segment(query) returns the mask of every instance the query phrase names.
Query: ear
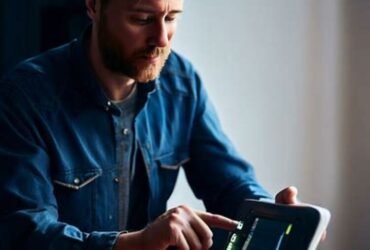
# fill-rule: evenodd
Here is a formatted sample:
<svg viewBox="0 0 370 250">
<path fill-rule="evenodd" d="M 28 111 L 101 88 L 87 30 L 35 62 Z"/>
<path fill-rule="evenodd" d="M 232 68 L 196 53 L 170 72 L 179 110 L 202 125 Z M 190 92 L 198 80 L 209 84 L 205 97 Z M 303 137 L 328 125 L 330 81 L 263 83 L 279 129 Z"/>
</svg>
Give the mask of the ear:
<svg viewBox="0 0 370 250">
<path fill-rule="evenodd" d="M 91 20 L 96 20 L 97 16 L 97 10 L 96 12 L 97 8 L 98 2 L 97 0 L 85 0 L 86 10 L 87 10 L 87 14 Z"/>
</svg>

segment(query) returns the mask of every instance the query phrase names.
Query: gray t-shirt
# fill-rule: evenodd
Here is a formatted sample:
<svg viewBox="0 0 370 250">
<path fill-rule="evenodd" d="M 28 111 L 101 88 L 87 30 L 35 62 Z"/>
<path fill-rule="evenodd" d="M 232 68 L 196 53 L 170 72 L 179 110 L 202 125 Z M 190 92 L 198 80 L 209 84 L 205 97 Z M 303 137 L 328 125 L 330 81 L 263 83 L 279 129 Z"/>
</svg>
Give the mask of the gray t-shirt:
<svg viewBox="0 0 370 250">
<path fill-rule="evenodd" d="M 138 101 L 137 89 L 136 84 L 128 97 L 121 101 L 111 101 L 120 109 L 121 113 L 119 119 L 115 120 L 117 126 L 115 131 L 117 164 L 119 173 L 117 179 L 115 180 L 119 185 L 119 226 L 121 230 L 125 230 L 127 227 L 129 211 L 130 191 L 130 187 L 135 171 L 135 163 L 133 162 L 135 158 L 136 150 L 134 128 L 134 120 L 138 110 L 137 100 Z"/>
</svg>

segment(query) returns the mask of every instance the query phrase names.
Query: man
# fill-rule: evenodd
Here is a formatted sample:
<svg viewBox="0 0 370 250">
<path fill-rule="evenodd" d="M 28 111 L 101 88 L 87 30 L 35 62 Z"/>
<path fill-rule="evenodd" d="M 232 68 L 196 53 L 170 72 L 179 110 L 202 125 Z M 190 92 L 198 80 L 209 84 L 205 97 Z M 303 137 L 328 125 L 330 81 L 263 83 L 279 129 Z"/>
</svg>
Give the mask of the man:
<svg viewBox="0 0 370 250">
<path fill-rule="evenodd" d="M 197 74 L 189 62 L 170 50 L 171 41 L 175 32 L 177 19 L 183 9 L 183 0 L 86 0 L 87 13 L 93 23 L 79 39 L 21 63 L 15 70 L 3 78 L 0 85 L 0 194 L 1 201 L 0 220 L 0 249 L 140 249 L 162 250 L 172 246 L 181 249 L 209 249 L 215 240 L 221 243 L 215 245 L 216 250 L 222 247 L 225 232 L 214 236 L 210 228 L 233 230 L 237 222 L 226 217 L 233 217 L 238 204 L 245 198 L 268 198 L 269 194 L 256 182 L 252 167 L 240 158 L 221 129 L 212 106 Z M 166 211 L 166 202 L 172 192 L 180 165 L 184 167 L 189 182 L 197 197 L 203 200 L 209 213 L 196 211 L 186 206 L 182 206 Z M 296 203 L 297 190 L 288 187 L 277 195 L 276 200 L 283 203 Z"/>
</svg>

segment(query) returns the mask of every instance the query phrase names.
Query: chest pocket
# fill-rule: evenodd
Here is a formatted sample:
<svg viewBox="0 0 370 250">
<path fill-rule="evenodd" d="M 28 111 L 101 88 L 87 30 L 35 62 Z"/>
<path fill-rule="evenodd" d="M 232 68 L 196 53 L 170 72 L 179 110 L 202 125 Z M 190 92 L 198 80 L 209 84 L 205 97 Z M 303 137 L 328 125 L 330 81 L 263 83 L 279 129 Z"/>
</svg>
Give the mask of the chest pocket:
<svg viewBox="0 0 370 250">
<path fill-rule="evenodd" d="M 160 168 L 164 170 L 177 170 L 184 164 L 190 160 L 190 158 L 187 152 L 182 152 L 180 153 L 172 153 L 161 156 L 156 159 L 158 161 L 159 165 Z"/>
<path fill-rule="evenodd" d="M 157 165 L 159 182 L 160 189 L 160 193 L 163 199 L 167 200 L 172 193 L 175 185 L 180 167 L 184 164 L 190 160 L 189 156 L 187 152 L 176 152 L 168 154 L 163 156 L 159 157 L 155 160 Z"/>
<path fill-rule="evenodd" d="M 82 171 L 74 171 L 57 174 L 54 180 L 53 181 L 56 185 L 67 188 L 73 190 L 79 190 L 85 186 L 92 182 L 97 178 L 102 175 L 102 171 L 99 169 L 94 169 L 96 170 Z"/>
<path fill-rule="evenodd" d="M 53 178 L 54 192 L 58 206 L 59 220 L 68 223 L 72 224 L 78 227 L 82 230 L 91 230 L 96 219 L 94 215 L 95 204 L 94 203 L 97 198 L 97 180 L 102 174 L 102 170 L 98 169 L 89 169 L 87 170 L 76 170 L 57 173 Z"/>
</svg>

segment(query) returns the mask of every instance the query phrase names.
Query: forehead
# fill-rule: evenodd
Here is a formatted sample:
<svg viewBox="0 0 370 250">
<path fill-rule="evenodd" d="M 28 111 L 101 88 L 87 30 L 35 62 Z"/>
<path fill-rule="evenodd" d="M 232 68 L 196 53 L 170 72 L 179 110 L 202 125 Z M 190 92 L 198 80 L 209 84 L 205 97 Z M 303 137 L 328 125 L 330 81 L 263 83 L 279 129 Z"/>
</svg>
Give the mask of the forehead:
<svg viewBox="0 0 370 250">
<path fill-rule="evenodd" d="M 129 11 L 141 11 L 158 12 L 162 12 L 181 11 L 183 8 L 183 0 L 111 0 L 112 4 L 116 3 L 124 8 Z"/>
</svg>

